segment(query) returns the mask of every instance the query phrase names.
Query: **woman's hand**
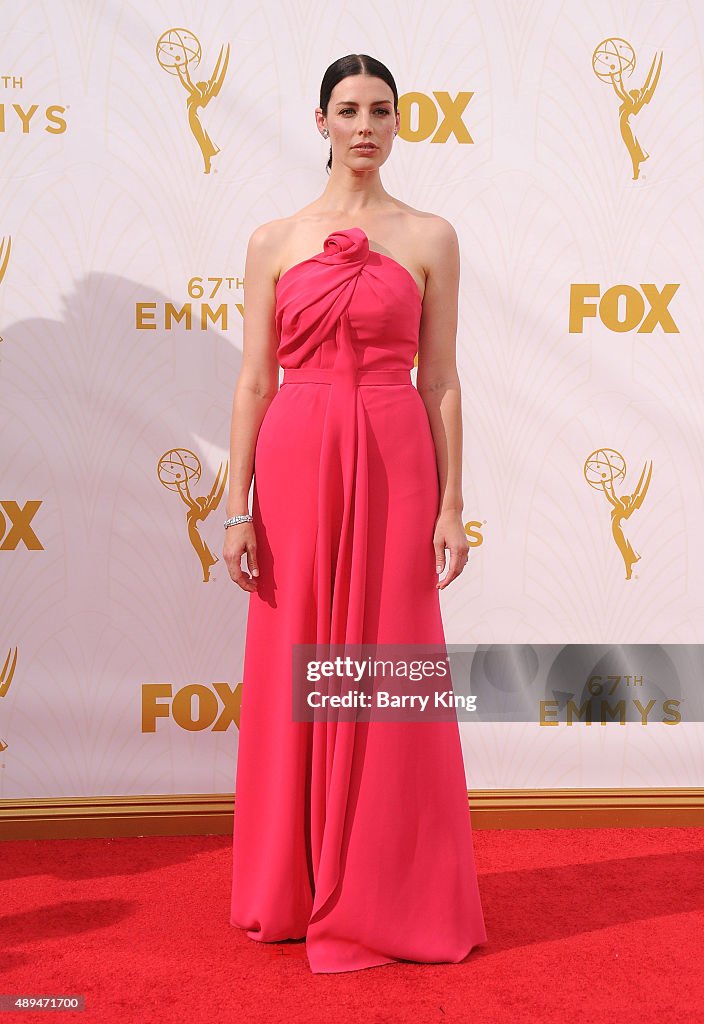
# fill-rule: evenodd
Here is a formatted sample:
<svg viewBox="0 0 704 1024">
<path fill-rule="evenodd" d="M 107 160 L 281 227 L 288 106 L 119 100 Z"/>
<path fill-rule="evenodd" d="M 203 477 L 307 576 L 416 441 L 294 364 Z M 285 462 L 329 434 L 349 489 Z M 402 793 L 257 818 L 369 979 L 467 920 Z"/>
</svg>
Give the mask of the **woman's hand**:
<svg viewBox="0 0 704 1024">
<path fill-rule="evenodd" d="M 440 514 L 437 520 L 433 540 L 433 544 L 436 554 L 436 563 L 438 574 L 445 568 L 445 548 L 450 550 L 450 564 L 448 572 L 443 581 L 436 584 L 437 589 L 443 589 L 462 572 L 468 560 L 469 545 L 466 532 L 462 520 L 461 513 L 454 511 L 448 511 Z"/>
<path fill-rule="evenodd" d="M 225 531 L 223 554 L 231 579 L 244 590 L 250 592 L 257 590 L 258 580 L 258 571 L 256 549 L 256 537 L 253 522 L 244 522 L 228 527 Z M 241 565 L 241 556 L 247 552 L 247 566 L 252 576 L 249 576 L 243 571 Z"/>
</svg>

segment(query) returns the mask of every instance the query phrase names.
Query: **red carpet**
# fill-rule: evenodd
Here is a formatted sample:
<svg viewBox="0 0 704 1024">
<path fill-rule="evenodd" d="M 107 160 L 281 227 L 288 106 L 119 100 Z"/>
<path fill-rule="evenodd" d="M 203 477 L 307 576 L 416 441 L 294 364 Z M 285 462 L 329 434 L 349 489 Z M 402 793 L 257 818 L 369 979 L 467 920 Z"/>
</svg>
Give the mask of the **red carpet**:
<svg viewBox="0 0 704 1024">
<path fill-rule="evenodd" d="M 202 837 L 69 841 L 17 841 L 0 843 L 2 890 L 0 994 L 86 994 L 86 1012 L 53 1014 L 51 1019 L 105 1022 L 255 1022 L 265 1024 L 353 1021 L 357 1024 L 475 1024 L 531 1021 L 677 1024 L 704 1020 L 704 829 L 654 829 L 475 831 L 474 839 L 489 941 L 458 965 L 395 964 L 335 975 L 310 975 L 303 943 L 259 944 L 229 925 L 231 837 Z M 8 1013 L 1 1020 L 47 1021 L 47 1013 Z"/>
</svg>

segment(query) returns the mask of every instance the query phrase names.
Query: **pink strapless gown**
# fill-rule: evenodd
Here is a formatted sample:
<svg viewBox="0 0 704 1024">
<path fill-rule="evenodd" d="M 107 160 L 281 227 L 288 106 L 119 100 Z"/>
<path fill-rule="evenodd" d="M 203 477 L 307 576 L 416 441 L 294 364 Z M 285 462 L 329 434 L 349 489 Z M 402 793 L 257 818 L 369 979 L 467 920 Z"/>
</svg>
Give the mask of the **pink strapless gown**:
<svg viewBox="0 0 704 1024">
<path fill-rule="evenodd" d="M 356 227 L 330 233 L 321 252 L 287 270 L 276 288 L 277 355 L 285 377 L 262 422 L 256 443 L 253 507 L 260 573 L 258 591 L 250 594 L 245 649 L 234 819 L 231 921 L 253 939 L 270 942 L 303 937 L 313 973 L 350 971 L 399 961 L 458 962 L 487 939 L 476 873 L 465 774 L 457 721 L 369 722 L 294 722 L 291 707 L 292 643 L 445 643 L 432 541 L 439 500 L 436 455 L 426 409 L 409 376 L 417 350 L 422 303 L 415 280 L 396 260 L 370 249 L 366 233 Z"/>
</svg>

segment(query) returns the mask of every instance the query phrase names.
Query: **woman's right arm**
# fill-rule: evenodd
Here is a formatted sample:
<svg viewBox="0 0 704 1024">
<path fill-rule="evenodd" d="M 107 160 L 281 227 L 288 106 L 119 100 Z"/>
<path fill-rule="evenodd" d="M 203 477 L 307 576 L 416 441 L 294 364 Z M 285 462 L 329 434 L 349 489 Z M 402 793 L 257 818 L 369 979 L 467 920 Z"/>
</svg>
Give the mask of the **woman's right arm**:
<svg viewBox="0 0 704 1024">
<path fill-rule="evenodd" d="M 256 442 L 261 422 L 278 389 L 277 340 L 275 326 L 275 270 L 278 253 L 276 222 L 269 222 L 256 229 L 249 239 L 245 264 L 244 287 L 244 323 L 242 364 L 233 395 L 230 441 L 229 481 L 226 517 L 248 513 L 249 492 L 252 480 Z M 256 535 L 251 521 L 228 527 L 225 531 L 223 555 L 231 577 L 243 590 L 254 591 L 257 585 Z M 250 577 L 241 569 L 241 557 L 246 550 Z"/>
</svg>

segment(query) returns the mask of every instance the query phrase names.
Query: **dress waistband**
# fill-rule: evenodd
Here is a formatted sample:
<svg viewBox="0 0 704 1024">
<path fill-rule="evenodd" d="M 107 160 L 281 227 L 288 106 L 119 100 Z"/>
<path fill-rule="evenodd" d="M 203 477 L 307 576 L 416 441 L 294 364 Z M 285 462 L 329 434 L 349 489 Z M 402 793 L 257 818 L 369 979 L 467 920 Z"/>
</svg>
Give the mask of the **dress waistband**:
<svg viewBox="0 0 704 1024">
<path fill-rule="evenodd" d="M 404 384 L 412 386 L 411 373 L 410 369 L 372 369 L 360 368 L 354 371 L 355 382 L 360 385 L 395 384 Z M 285 367 L 282 384 L 306 382 L 332 384 L 336 379 L 347 376 L 347 371 L 339 371 L 329 368 Z"/>
</svg>

